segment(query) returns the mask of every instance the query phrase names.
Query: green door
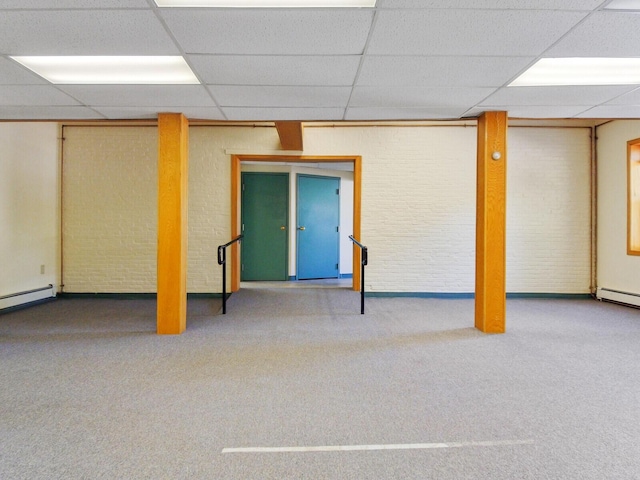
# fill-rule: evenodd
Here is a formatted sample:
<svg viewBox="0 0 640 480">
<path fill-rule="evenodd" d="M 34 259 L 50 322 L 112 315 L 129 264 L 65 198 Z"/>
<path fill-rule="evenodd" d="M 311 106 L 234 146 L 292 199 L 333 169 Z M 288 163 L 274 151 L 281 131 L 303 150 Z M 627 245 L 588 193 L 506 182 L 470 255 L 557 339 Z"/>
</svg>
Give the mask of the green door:
<svg viewBox="0 0 640 480">
<path fill-rule="evenodd" d="M 244 172 L 242 176 L 242 202 L 241 207 L 243 240 L 241 246 L 241 261 L 242 265 L 241 280 L 246 281 L 273 280 L 288 280 L 288 220 L 289 198 L 289 174 L 256 173 Z"/>
<path fill-rule="evenodd" d="M 339 229 L 340 221 L 339 216 L 340 202 L 339 197 L 340 179 L 336 177 L 298 175 L 298 197 L 297 208 L 298 212 L 297 253 L 297 277 L 301 280 L 308 279 L 337 278 L 339 274 Z"/>
</svg>

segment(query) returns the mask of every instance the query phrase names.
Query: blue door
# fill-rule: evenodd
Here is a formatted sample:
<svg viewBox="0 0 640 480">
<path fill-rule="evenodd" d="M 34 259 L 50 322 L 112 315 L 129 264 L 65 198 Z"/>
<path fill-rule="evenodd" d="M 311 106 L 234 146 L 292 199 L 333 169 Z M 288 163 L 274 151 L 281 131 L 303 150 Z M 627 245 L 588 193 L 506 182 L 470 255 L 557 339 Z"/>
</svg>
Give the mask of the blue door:
<svg viewBox="0 0 640 480">
<path fill-rule="evenodd" d="M 335 278 L 339 277 L 339 214 L 340 206 L 339 197 L 340 179 L 335 177 L 298 175 L 297 222 L 297 276 L 299 280 L 310 279 Z"/>
</svg>

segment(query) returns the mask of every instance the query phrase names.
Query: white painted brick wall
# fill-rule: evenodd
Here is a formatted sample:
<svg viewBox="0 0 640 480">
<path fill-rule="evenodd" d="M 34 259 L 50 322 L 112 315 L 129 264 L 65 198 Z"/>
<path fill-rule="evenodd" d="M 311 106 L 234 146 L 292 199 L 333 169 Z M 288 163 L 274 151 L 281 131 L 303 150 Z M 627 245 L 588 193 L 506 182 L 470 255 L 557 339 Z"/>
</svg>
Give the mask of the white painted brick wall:
<svg viewBox="0 0 640 480">
<path fill-rule="evenodd" d="M 230 155 L 225 153 L 226 149 L 237 150 L 250 150 L 259 153 L 265 149 L 272 151 L 279 147 L 279 139 L 275 128 L 231 127 L 191 127 L 189 132 L 190 138 L 189 181 L 189 240 L 187 286 L 188 292 L 221 292 L 222 272 L 221 268 L 217 263 L 217 246 L 228 242 L 231 238 L 231 166 Z M 227 268 L 230 283 L 230 263 Z"/>
<path fill-rule="evenodd" d="M 476 129 L 472 127 L 435 127 L 431 128 L 411 127 L 394 128 L 384 127 L 305 129 L 305 143 L 312 152 L 362 154 L 362 230 L 361 241 L 369 247 L 369 263 L 366 276 L 366 288 L 371 291 L 394 292 L 473 292 L 474 278 L 475 219 L 475 165 Z"/>
<path fill-rule="evenodd" d="M 523 128 L 511 127 L 508 134 L 507 199 L 507 292 L 589 293 L 590 279 L 590 128 Z"/>
<path fill-rule="evenodd" d="M 157 204 L 157 156 L 158 148 L 157 129 L 152 127 L 66 127 L 64 131 L 63 189 L 63 279 L 65 292 L 95 292 L 140 293 L 156 291 Z"/>
<path fill-rule="evenodd" d="M 305 155 L 363 155 L 362 217 L 362 241 L 370 247 L 370 264 L 367 268 L 367 288 L 372 291 L 409 292 L 472 292 L 474 288 L 476 137 L 475 127 L 448 126 L 428 127 L 365 127 L 305 128 Z M 75 170 L 70 171 L 66 152 L 65 156 L 65 252 L 65 281 L 68 291 L 155 291 L 156 155 L 156 134 L 143 133 L 144 128 L 77 128 L 77 144 L 67 143 L 65 150 L 78 148 Z M 585 129 L 535 129 L 511 128 L 509 133 L 507 257 L 507 290 L 519 292 L 587 292 L 589 284 L 589 131 Z M 220 292 L 221 271 L 216 262 L 216 246 L 230 240 L 230 153 L 271 154 L 280 146 L 275 128 L 249 127 L 192 127 L 190 131 L 188 292 Z M 139 225 L 147 218 L 141 237 L 134 239 L 119 234 L 118 224 Z M 141 173 L 135 180 L 122 174 L 124 165 Z M 122 210 L 122 197 L 135 206 Z M 95 191 L 104 191 L 103 202 L 95 199 Z M 110 224 L 96 234 L 99 221 Z"/>
</svg>

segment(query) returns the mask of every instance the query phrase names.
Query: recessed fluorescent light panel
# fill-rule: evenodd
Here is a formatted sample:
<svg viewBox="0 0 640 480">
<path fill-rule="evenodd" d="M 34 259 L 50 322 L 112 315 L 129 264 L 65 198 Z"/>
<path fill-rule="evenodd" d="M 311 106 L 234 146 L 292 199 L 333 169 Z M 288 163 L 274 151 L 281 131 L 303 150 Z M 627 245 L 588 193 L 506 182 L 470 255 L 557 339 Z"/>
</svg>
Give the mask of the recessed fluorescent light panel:
<svg viewBox="0 0 640 480">
<path fill-rule="evenodd" d="M 544 58 L 537 62 L 508 86 L 539 86 L 616 85 L 640 84 L 640 58 Z"/>
<path fill-rule="evenodd" d="M 182 56 L 14 56 L 13 59 L 47 80 L 54 84 L 196 84 L 200 83 Z"/>
<path fill-rule="evenodd" d="M 154 0 L 159 7 L 206 7 L 229 8 L 323 8 L 346 7 L 375 7 L 376 0 Z"/>
</svg>

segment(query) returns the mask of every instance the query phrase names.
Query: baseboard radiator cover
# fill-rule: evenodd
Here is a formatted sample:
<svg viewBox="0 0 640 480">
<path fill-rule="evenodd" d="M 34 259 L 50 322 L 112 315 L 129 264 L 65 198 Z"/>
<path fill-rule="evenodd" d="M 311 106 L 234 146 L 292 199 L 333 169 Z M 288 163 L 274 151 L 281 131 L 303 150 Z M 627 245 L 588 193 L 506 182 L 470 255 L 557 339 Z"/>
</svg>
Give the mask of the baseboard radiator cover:
<svg viewBox="0 0 640 480">
<path fill-rule="evenodd" d="M 597 289 L 596 296 L 599 300 L 606 300 L 618 303 L 626 304 L 631 306 L 640 307 L 640 294 L 638 294 L 610 289 L 598 287 Z"/>
<path fill-rule="evenodd" d="M 51 283 L 48 286 L 0 296 L 0 310 L 6 309 L 54 297 L 56 296 L 55 288 Z"/>
</svg>

